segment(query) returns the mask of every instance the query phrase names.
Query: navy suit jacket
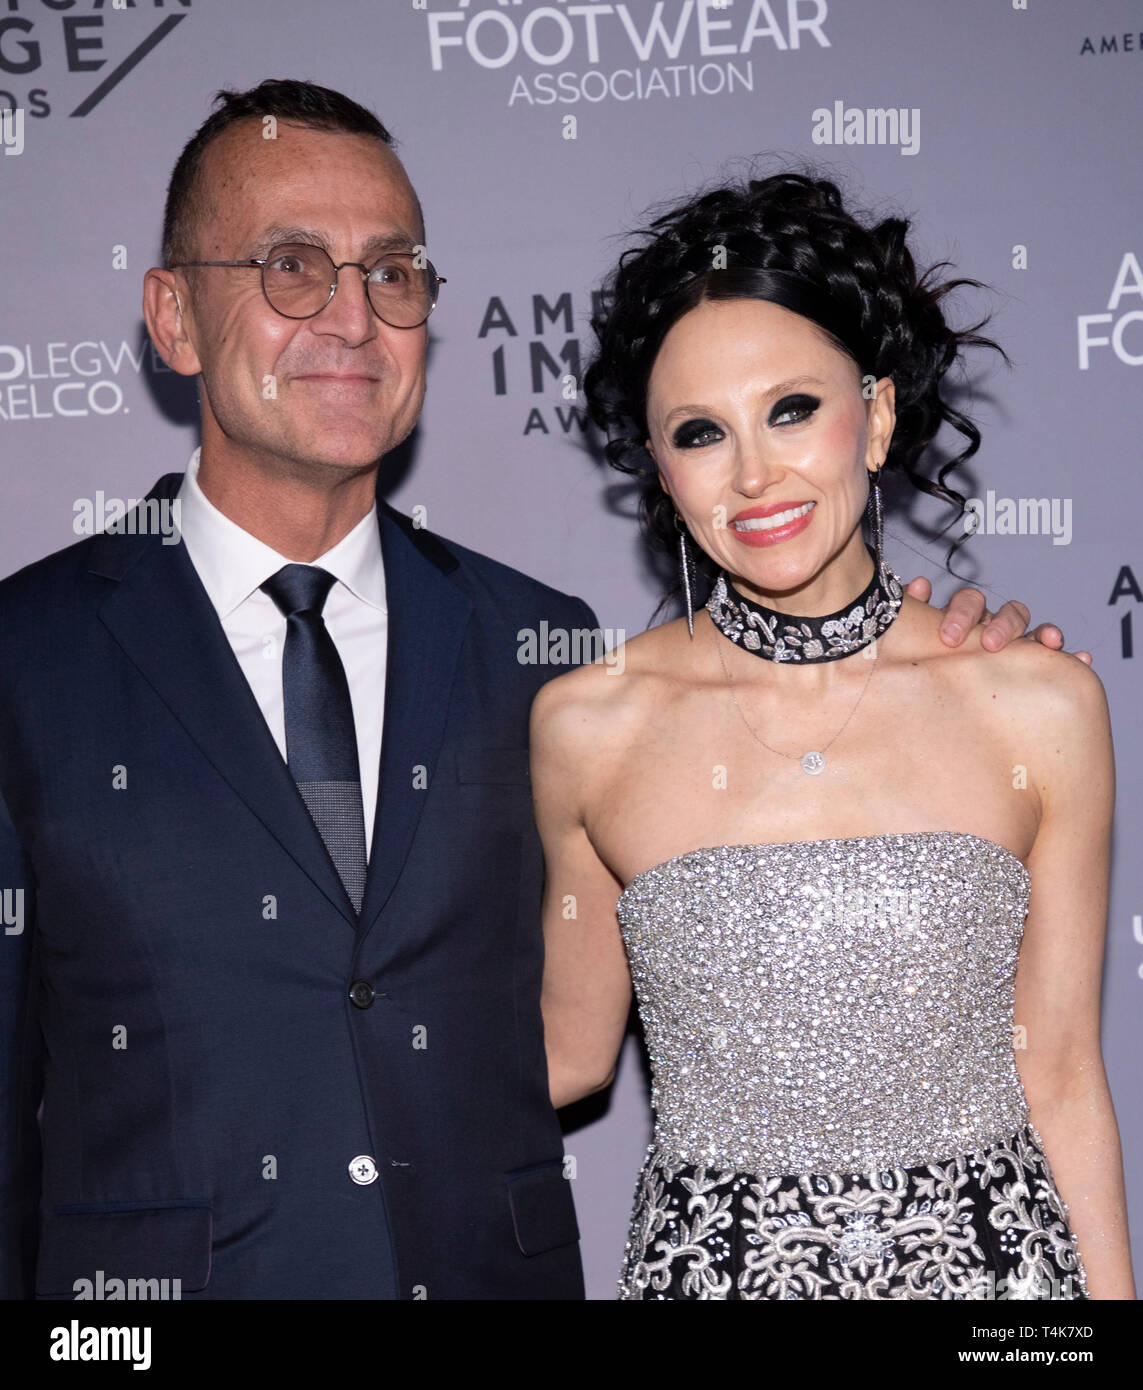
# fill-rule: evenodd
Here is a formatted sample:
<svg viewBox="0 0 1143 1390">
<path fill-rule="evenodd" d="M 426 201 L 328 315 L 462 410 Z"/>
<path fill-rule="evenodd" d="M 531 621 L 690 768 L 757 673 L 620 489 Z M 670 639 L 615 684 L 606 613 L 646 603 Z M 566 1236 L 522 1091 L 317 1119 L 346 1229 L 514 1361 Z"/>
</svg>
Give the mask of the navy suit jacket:
<svg viewBox="0 0 1143 1390">
<path fill-rule="evenodd" d="M 178 1279 L 183 1298 L 583 1298 L 578 1232 L 558 1122 L 549 1102 L 540 1005 L 542 856 L 531 808 L 526 725 L 534 692 L 562 668 L 518 661 L 519 628 L 595 628 L 588 606 L 466 548 L 430 535 L 383 503 L 378 504 L 390 623 L 378 806 L 362 915 L 356 916 L 185 549 L 156 535 L 93 535 L 0 582 L 0 904 L 0 1125 L 0 1293 L 7 1297 L 73 1298 L 78 1279 Z M 166 474 L 149 496 L 173 499 L 183 475 Z M 361 1184 L 349 1172 L 354 1159 L 370 1158 L 377 1178 Z"/>
</svg>

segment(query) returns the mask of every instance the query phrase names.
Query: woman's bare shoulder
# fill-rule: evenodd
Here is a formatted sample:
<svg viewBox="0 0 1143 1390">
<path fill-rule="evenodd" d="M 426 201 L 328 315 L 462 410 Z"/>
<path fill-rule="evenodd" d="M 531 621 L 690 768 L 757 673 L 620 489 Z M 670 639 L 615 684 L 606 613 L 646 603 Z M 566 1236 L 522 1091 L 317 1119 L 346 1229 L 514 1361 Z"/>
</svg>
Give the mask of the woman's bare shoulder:
<svg viewBox="0 0 1143 1390">
<path fill-rule="evenodd" d="M 982 700 L 995 705 L 998 717 L 1018 719 L 1029 737 L 1055 738 L 1068 727 L 1078 733 L 1077 724 L 1095 729 L 1106 722 L 1107 700 L 1102 682 L 1094 670 L 1072 655 L 1026 638 L 1015 639 L 996 652 L 982 646 L 983 623 L 973 628 L 959 647 L 948 647 L 938 634 L 942 611 L 922 604 L 923 611 L 918 624 L 919 646 L 934 663 L 952 679 L 966 683 Z"/>
<path fill-rule="evenodd" d="M 679 653 L 679 626 L 686 641 L 686 623 L 679 620 L 645 631 L 617 646 L 601 660 L 573 669 L 545 683 L 534 698 L 531 719 L 531 739 L 546 745 L 560 744 L 569 752 L 598 749 L 645 719 L 653 708 L 657 691 L 669 677 Z"/>
</svg>

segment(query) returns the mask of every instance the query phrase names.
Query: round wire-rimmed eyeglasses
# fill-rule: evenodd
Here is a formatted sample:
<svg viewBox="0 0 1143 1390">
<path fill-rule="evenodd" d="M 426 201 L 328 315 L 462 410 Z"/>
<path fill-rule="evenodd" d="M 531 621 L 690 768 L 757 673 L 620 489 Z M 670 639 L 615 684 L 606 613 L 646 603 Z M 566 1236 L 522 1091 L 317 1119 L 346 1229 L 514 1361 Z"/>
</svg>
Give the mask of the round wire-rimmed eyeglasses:
<svg viewBox="0 0 1143 1390">
<path fill-rule="evenodd" d="M 305 319 L 317 316 L 331 301 L 338 287 L 339 271 L 353 267 L 361 273 L 371 308 L 384 323 L 397 328 L 416 328 L 425 322 L 436 306 L 440 285 L 447 282 L 418 251 L 387 251 L 369 266 L 349 261 L 336 266 L 323 247 L 301 243 L 284 243 L 273 247 L 265 257 L 236 260 L 212 260 L 175 263 L 167 268 L 208 267 L 260 268 L 263 294 L 272 309 L 286 318 Z"/>
</svg>

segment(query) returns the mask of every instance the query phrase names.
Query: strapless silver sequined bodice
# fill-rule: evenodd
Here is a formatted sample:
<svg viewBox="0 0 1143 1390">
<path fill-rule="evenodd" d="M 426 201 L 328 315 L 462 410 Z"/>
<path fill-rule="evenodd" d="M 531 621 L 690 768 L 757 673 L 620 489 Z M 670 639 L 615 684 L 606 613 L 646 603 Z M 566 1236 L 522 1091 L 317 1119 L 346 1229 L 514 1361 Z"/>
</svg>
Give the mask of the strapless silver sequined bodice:
<svg viewBox="0 0 1143 1390">
<path fill-rule="evenodd" d="M 1012 1016 L 1015 965 L 1028 906 L 1030 875 L 1016 856 L 995 842 L 960 832 L 915 832 L 859 838 L 697 849 L 640 874 L 620 896 L 618 911 L 653 1069 L 654 1148 L 678 1162 L 763 1174 L 851 1172 L 928 1163 L 1011 1137 L 1029 1118 L 1015 1061 Z"/>
</svg>

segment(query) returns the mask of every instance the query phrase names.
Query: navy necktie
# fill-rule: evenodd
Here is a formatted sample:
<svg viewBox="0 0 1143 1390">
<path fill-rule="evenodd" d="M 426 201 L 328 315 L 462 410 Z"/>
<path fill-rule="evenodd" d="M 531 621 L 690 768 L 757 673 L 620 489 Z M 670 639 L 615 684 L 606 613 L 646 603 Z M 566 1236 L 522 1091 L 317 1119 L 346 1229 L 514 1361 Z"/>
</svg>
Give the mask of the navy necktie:
<svg viewBox="0 0 1143 1390">
<path fill-rule="evenodd" d="M 322 607 L 335 580 L 332 574 L 319 568 L 296 563 L 286 565 L 261 586 L 288 620 L 283 659 L 283 689 L 288 767 L 357 913 L 361 911 L 366 875 L 366 855 L 362 793 L 355 731 L 349 686 L 338 652 L 322 618 Z"/>
</svg>

